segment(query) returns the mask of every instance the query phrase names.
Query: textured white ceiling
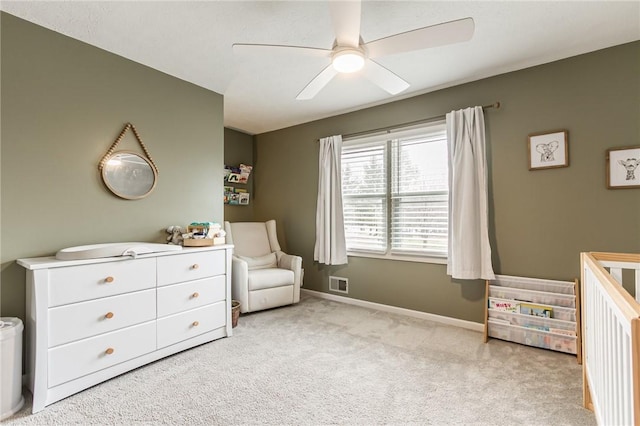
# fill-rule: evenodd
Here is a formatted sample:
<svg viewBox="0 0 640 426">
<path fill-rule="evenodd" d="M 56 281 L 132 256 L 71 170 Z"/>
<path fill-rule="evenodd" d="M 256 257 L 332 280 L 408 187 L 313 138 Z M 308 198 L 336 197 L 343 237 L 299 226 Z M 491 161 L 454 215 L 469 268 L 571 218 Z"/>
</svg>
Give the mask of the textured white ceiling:
<svg viewBox="0 0 640 426">
<path fill-rule="evenodd" d="M 384 57 L 378 61 L 411 84 L 405 92 L 393 97 L 359 75 L 339 75 L 311 101 L 295 101 L 297 93 L 328 64 L 328 59 L 285 53 L 273 54 L 233 55 L 232 43 L 290 44 L 331 49 L 334 39 L 327 2 L 323 1 L 55 1 L 5 1 L 0 2 L 0 8 L 6 12 L 224 95 L 225 126 L 254 134 L 269 131 L 379 104 L 640 39 L 640 1 L 560 1 L 546 2 L 506 1 L 365 1 L 362 7 L 361 36 L 365 42 L 433 24 L 468 17 L 475 19 L 475 33 L 470 42 Z"/>
</svg>

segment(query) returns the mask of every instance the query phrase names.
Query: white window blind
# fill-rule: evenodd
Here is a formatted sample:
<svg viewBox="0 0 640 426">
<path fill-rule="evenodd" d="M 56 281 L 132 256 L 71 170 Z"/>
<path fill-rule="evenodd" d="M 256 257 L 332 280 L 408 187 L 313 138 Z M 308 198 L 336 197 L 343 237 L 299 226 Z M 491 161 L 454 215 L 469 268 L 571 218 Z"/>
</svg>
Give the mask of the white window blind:
<svg viewBox="0 0 640 426">
<path fill-rule="evenodd" d="M 369 252 L 391 255 L 447 257 L 447 225 L 448 191 L 446 130 L 443 121 L 387 134 L 347 140 L 344 145 L 342 154 L 343 198 L 347 247 L 348 252 Z"/>
<path fill-rule="evenodd" d="M 342 155 L 342 175 L 343 205 L 347 251 L 366 251 L 384 253 L 387 249 L 387 147 L 385 141 L 379 141 L 374 143 L 343 146 Z"/>
</svg>

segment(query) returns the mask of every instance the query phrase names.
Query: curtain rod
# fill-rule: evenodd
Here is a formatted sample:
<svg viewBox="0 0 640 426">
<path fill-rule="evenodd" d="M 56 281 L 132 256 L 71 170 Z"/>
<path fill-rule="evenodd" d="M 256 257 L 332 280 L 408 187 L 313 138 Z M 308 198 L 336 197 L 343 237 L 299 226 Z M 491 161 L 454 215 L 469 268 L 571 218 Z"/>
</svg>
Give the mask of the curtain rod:
<svg viewBox="0 0 640 426">
<path fill-rule="evenodd" d="M 383 127 L 365 131 L 343 135 L 343 139 L 375 133 L 392 130 L 413 125 L 425 123 L 435 120 L 439 119 L 443 119 L 447 116 L 444 113 L 443 115 L 435 116 L 414 121 L 398 124 L 396 125 Z M 495 103 L 481 106 L 483 109 L 487 109 L 492 108 L 498 109 L 501 107 L 501 103 L 497 100 Z"/>
</svg>

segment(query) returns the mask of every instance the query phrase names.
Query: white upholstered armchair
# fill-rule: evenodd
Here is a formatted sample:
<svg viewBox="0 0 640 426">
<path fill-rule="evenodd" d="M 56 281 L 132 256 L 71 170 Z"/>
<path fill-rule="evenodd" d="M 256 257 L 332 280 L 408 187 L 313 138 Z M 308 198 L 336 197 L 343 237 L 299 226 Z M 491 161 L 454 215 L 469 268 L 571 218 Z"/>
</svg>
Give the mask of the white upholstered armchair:
<svg viewBox="0 0 640 426">
<path fill-rule="evenodd" d="M 232 297 L 241 303 L 240 309 L 242 313 L 250 312 L 297 303 L 300 299 L 300 290 L 302 275 L 302 257 L 283 253 L 277 239 L 275 219 L 265 222 L 240 222 L 232 223 L 225 221 L 225 227 L 227 243 L 234 244 L 234 253 L 232 261 Z"/>
</svg>

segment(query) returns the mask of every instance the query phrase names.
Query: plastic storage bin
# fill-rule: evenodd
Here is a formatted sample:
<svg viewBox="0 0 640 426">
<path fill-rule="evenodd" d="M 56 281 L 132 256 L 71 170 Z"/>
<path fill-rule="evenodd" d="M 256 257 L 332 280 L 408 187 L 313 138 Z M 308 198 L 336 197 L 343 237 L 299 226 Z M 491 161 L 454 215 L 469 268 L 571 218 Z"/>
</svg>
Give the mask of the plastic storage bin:
<svg viewBox="0 0 640 426">
<path fill-rule="evenodd" d="M 495 322 L 489 319 L 489 336 L 522 344 L 547 349 L 573 354 L 577 354 L 577 336 L 569 336 L 531 328 L 504 324 Z"/>
<path fill-rule="evenodd" d="M 0 320 L 0 390 L 0 420 L 3 420 L 14 414 L 21 409 L 24 403 L 24 399 L 22 395 L 22 333 L 24 328 L 21 320 L 17 318 L 12 318 L 2 317 Z"/>
<path fill-rule="evenodd" d="M 574 295 L 560 294 L 548 292 L 523 289 L 499 286 L 494 285 L 490 285 L 489 296 L 505 299 L 519 300 L 525 302 L 552 305 L 568 308 L 576 308 L 576 296 Z"/>
</svg>

